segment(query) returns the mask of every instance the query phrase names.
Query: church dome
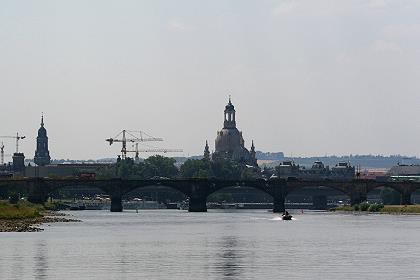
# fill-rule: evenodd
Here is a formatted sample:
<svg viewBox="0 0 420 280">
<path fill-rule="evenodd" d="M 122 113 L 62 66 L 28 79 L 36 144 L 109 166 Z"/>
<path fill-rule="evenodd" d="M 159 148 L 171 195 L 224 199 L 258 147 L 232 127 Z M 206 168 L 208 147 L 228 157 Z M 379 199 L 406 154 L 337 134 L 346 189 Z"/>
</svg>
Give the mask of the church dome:
<svg viewBox="0 0 420 280">
<path fill-rule="evenodd" d="M 216 151 L 226 153 L 233 153 L 236 148 L 241 146 L 241 137 L 240 133 L 237 128 L 223 128 L 222 130 L 218 132 L 215 142 L 215 145 Z"/>
</svg>

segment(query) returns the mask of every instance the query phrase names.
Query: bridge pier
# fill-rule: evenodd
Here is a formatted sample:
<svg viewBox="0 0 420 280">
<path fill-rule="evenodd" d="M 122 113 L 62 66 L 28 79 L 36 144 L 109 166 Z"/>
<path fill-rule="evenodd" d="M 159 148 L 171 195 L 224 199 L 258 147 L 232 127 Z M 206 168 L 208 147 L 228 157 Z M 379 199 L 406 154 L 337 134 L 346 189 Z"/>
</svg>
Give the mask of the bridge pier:
<svg viewBox="0 0 420 280">
<path fill-rule="evenodd" d="M 41 194 L 36 194 L 32 193 L 31 195 L 30 193 L 27 199 L 30 202 L 36 204 L 43 204 L 47 202 L 48 198 Z"/>
<path fill-rule="evenodd" d="M 122 198 L 121 195 L 117 194 L 112 194 L 111 197 L 111 207 L 110 211 L 113 212 L 122 212 L 123 210 L 122 202 Z"/>
<path fill-rule="evenodd" d="M 353 192 L 350 197 L 350 202 L 352 207 L 353 206 L 357 204 L 359 204 L 363 202 L 367 201 L 367 194 L 364 194 L 360 192 Z"/>
<path fill-rule="evenodd" d="M 287 193 L 287 186 L 285 181 L 281 180 L 282 181 L 273 182 L 272 187 L 272 191 L 271 193 L 273 197 L 273 213 L 284 213 L 286 209 L 285 204 L 286 197 Z"/>
<path fill-rule="evenodd" d="M 26 199 L 30 202 L 36 204 L 43 204 L 47 202 L 48 198 L 48 186 L 44 185 L 39 179 L 37 179 L 34 181 L 29 182 L 28 198 Z"/>
<path fill-rule="evenodd" d="M 205 197 L 200 197 L 194 196 L 196 197 L 190 197 L 189 200 L 189 207 L 188 211 L 191 212 L 207 212 L 207 208 L 206 203 L 207 198 Z"/>
<path fill-rule="evenodd" d="M 404 205 L 408 205 L 412 204 L 411 201 L 411 192 L 405 192 L 405 191 L 401 193 L 401 203 L 399 204 Z"/>
<path fill-rule="evenodd" d="M 326 210 L 328 209 L 327 202 L 327 197 L 322 195 L 316 195 L 318 196 L 313 196 L 313 209 L 316 210 Z"/>
<path fill-rule="evenodd" d="M 286 209 L 285 206 L 285 196 L 283 195 L 281 196 L 275 196 L 273 199 L 273 213 L 284 213 Z"/>
</svg>

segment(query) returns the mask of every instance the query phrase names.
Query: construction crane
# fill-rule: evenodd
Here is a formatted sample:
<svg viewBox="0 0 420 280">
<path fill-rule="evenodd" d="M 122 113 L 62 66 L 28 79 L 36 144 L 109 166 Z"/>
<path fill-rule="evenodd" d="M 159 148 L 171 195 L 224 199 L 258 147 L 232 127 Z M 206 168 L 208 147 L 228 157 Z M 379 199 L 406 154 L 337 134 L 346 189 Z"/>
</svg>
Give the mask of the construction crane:
<svg viewBox="0 0 420 280">
<path fill-rule="evenodd" d="M 122 130 L 120 133 L 113 138 L 109 138 L 105 140 L 111 145 L 115 142 L 121 142 L 122 144 L 121 155 L 122 159 L 126 159 L 127 152 L 127 142 L 135 143 L 138 142 L 145 142 L 160 141 L 164 141 L 162 140 L 164 139 L 160 138 L 153 137 L 141 131 L 134 131 Z M 137 133 L 140 135 L 138 136 L 137 136 L 133 133 Z M 117 138 L 121 136 L 121 140 Z"/>
<path fill-rule="evenodd" d="M 183 150 L 181 149 L 173 149 L 159 148 L 155 148 L 139 149 L 139 143 L 136 143 L 135 146 L 135 150 L 133 151 L 126 151 L 128 152 L 135 153 L 135 161 L 138 162 L 140 158 L 139 157 L 139 153 L 159 153 L 178 152 L 183 152 Z"/>
<path fill-rule="evenodd" d="M 3 165 L 4 163 L 4 145 L 2 141 L 0 148 L 0 164 Z"/>
<path fill-rule="evenodd" d="M 0 151 L 0 165 L 4 165 L 4 157 L 7 156 L 13 156 L 10 154 L 4 154 L 4 146 L 5 148 L 3 141 L 1 142 Z"/>
<path fill-rule="evenodd" d="M 20 152 L 19 151 L 19 141 L 26 138 L 25 136 L 19 136 L 19 133 L 16 133 L 16 136 L 0 136 L 0 138 L 11 138 L 16 140 L 16 153 Z"/>
</svg>

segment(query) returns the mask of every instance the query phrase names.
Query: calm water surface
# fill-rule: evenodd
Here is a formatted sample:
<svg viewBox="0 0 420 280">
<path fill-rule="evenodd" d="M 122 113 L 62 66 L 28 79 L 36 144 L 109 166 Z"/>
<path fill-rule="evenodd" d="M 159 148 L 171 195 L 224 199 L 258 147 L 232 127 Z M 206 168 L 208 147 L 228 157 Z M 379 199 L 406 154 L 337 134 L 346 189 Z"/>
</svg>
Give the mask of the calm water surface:
<svg viewBox="0 0 420 280">
<path fill-rule="evenodd" d="M 157 210 L 151 211 L 112 213 L 105 211 L 90 211 L 70 212 L 83 223 L 60 223 L 44 226 L 45 231 L 38 233 L 0 233 L 0 279 L 359 279 L 420 279 L 420 216 L 364 215 L 313 213 L 295 214 L 296 221 L 281 221 L 277 215 L 262 210 L 222 212 L 213 210 L 207 213 L 192 213 L 174 210 Z"/>
</svg>

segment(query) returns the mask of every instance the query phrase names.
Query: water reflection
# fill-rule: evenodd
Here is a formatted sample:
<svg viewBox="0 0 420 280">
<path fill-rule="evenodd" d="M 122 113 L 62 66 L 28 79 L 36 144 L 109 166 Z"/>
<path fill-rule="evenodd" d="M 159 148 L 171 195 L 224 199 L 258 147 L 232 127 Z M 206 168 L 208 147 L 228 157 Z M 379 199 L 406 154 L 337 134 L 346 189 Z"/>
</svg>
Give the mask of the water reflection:
<svg viewBox="0 0 420 280">
<path fill-rule="evenodd" d="M 47 279 L 48 263 L 48 255 L 47 257 L 48 252 L 48 248 L 46 243 L 45 240 L 39 240 L 37 244 L 36 245 L 36 251 L 34 255 L 34 265 L 35 263 L 34 271 L 34 275 L 35 279 Z"/>
<path fill-rule="evenodd" d="M 242 273 L 241 259 L 244 258 L 239 250 L 239 242 L 236 236 L 224 236 L 218 246 L 220 248 L 221 252 L 217 254 L 217 261 L 218 259 L 217 269 L 222 275 L 222 279 L 239 279 Z"/>
<path fill-rule="evenodd" d="M 307 213 L 294 223 L 280 223 L 272 220 L 272 215 L 264 211 L 228 213 L 211 213 L 205 214 L 158 210 L 142 212 L 141 219 L 129 212 L 115 214 L 103 211 L 80 211 L 72 214 L 83 223 L 53 224 L 42 233 L 0 233 L 0 280 L 41 279 L 56 279 L 65 280 L 85 278 L 106 280 L 123 279 L 222 279 L 226 280 L 259 279 L 346 279 L 350 280 L 369 279 L 419 279 L 420 271 L 420 238 L 420 216 L 366 215 L 362 216 L 320 213 Z"/>
<path fill-rule="evenodd" d="M 119 252 L 118 250 L 119 256 L 119 258 L 118 265 L 121 279 L 125 279 L 126 273 L 127 275 L 127 270 L 126 268 L 129 262 L 128 263 L 126 253 L 127 247 L 128 247 L 126 242 L 121 242 L 119 246 Z"/>
<path fill-rule="evenodd" d="M 24 273 L 24 264 L 22 261 L 23 258 L 21 254 L 25 252 L 25 248 L 22 242 L 18 241 L 14 241 L 16 242 L 13 242 L 12 250 L 13 250 L 11 261 L 12 261 L 11 270 L 12 279 L 23 279 Z"/>
</svg>

